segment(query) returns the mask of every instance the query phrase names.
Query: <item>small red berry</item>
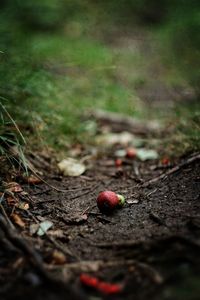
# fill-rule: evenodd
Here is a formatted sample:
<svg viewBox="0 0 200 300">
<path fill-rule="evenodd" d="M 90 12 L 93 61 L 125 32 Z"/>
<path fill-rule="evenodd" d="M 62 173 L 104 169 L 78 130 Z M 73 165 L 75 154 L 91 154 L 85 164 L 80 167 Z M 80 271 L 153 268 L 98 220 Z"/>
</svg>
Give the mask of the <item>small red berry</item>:
<svg viewBox="0 0 200 300">
<path fill-rule="evenodd" d="M 125 200 L 123 196 L 119 195 L 114 192 L 110 191 L 104 191 L 100 193 L 97 198 L 97 205 L 101 212 L 107 214 L 111 213 L 117 206 L 123 206 L 123 205 L 125 202 Z"/>
<path fill-rule="evenodd" d="M 163 166 L 164 164 L 165 166 L 169 164 L 170 162 L 169 158 L 168 157 L 164 157 L 161 162 Z"/>
<path fill-rule="evenodd" d="M 105 282 L 100 280 L 97 278 L 93 276 L 89 275 L 83 273 L 83 274 L 80 275 L 80 281 L 83 285 L 87 287 L 92 288 L 106 295 L 110 295 L 120 293 L 122 290 L 122 286 L 118 284 L 114 284 Z"/>
<path fill-rule="evenodd" d="M 115 163 L 116 167 L 121 167 L 123 162 L 121 162 L 123 161 L 119 158 L 115 160 Z"/>
<path fill-rule="evenodd" d="M 128 148 L 126 152 L 126 154 L 127 158 L 128 158 L 132 159 L 136 157 L 136 149 L 134 148 Z"/>
</svg>

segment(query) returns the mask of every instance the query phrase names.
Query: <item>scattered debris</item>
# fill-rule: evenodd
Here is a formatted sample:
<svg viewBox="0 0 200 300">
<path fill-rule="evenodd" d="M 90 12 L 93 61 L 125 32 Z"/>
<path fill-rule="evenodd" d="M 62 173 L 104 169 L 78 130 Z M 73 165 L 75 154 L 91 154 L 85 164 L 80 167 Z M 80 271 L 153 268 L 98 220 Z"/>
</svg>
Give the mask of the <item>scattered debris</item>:
<svg viewBox="0 0 200 300">
<path fill-rule="evenodd" d="M 158 158 L 158 154 L 157 151 L 153 150 L 149 150 L 144 148 L 139 148 L 141 149 L 137 149 L 137 154 L 136 152 L 137 158 L 138 158 L 142 161 L 151 160 L 157 159 Z"/>
<path fill-rule="evenodd" d="M 97 136 L 96 141 L 97 145 L 105 147 L 110 147 L 117 144 L 121 145 L 126 146 L 130 144 L 135 146 L 136 147 L 141 146 L 141 139 L 140 139 L 134 136 L 136 135 L 131 134 L 130 132 L 124 131 L 125 132 L 117 133 L 107 133 Z"/>
<path fill-rule="evenodd" d="M 29 228 L 29 231 L 31 235 L 34 235 L 37 231 L 39 228 L 39 224 L 34 224 L 36 223 L 32 224 L 31 224 Z"/>
<path fill-rule="evenodd" d="M 3 185 L 5 189 L 5 191 L 9 193 L 9 192 L 12 193 L 18 193 L 23 191 L 22 187 L 16 182 L 10 182 L 8 183 L 4 183 Z"/>
<path fill-rule="evenodd" d="M 133 169 L 136 176 L 139 177 L 140 176 L 139 165 L 138 167 L 138 162 L 134 161 L 133 164 Z"/>
<path fill-rule="evenodd" d="M 39 228 L 37 232 L 37 235 L 40 236 L 44 235 L 48 229 L 50 229 L 53 225 L 53 223 L 51 221 L 47 220 L 45 221 L 44 221 L 39 224 Z"/>
<path fill-rule="evenodd" d="M 38 224 L 31 224 L 30 227 L 30 234 L 32 235 L 36 233 L 37 233 L 38 236 L 43 236 L 48 230 L 49 229 L 53 226 L 53 223 L 51 221 L 47 220 L 45 220 Z"/>
<path fill-rule="evenodd" d="M 126 200 L 127 204 L 138 204 L 140 200 L 138 199 L 128 199 L 130 200 Z"/>
<path fill-rule="evenodd" d="M 153 212 L 152 211 L 149 215 L 150 219 L 159 225 L 166 225 L 164 220 L 157 214 Z"/>
<path fill-rule="evenodd" d="M 12 206 L 18 208 L 22 210 L 28 210 L 29 208 L 29 203 L 28 203 L 24 201 L 19 200 L 19 198 L 14 196 L 14 193 L 12 197 L 11 195 L 6 196 L 6 201 L 9 206 Z"/>
<path fill-rule="evenodd" d="M 137 154 L 137 150 L 136 149 L 132 147 L 133 148 L 128 148 L 126 151 L 126 157 L 130 159 L 131 159 L 135 158 Z"/>
<path fill-rule="evenodd" d="M 60 251 L 56 250 L 54 250 L 52 254 L 51 261 L 52 264 L 59 265 L 64 265 L 62 264 L 66 263 L 66 258 L 65 254 Z"/>
<path fill-rule="evenodd" d="M 124 158 L 126 155 L 126 150 L 124 149 L 119 149 L 115 151 L 114 155 L 119 158 Z"/>
<path fill-rule="evenodd" d="M 125 115 L 114 112 L 110 112 L 103 110 L 97 109 L 95 110 L 90 111 L 89 116 L 94 118 L 99 121 L 100 121 L 105 124 L 105 123 L 109 123 L 118 125 L 120 127 L 125 127 L 135 133 L 140 134 L 145 134 L 150 132 L 154 132 L 156 133 L 164 129 L 161 123 L 155 120 L 142 122 L 142 121 L 132 117 L 129 117 Z"/>
<path fill-rule="evenodd" d="M 76 214 L 69 218 L 65 217 L 61 217 L 61 219 L 65 224 L 70 225 L 78 225 L 86 222 L 88 218 L 88 216 L 85 212 L 85 214 Z"/>
<path fill-rule="evenodd" d="M 20 235 L 18 233 L 15 228 L 11 227 L 13 226 L 8 226 L 8 224 L 2 215 L 0 215 L 0 221 L 1 229 L 5 234 L 6 238 L 18 249 L 23 253 L 25 257 L 27 257 L 32 266 L 35 267 L 40 274 L 44 278 L 50 282 L 56 282 L 46 270 L 43 263 L 43 260 L 32 244 L 28 243 L 29 242 Z"/>
<path fill-rule="evenodd" d="M 48 231 L 48 235 L 51 237 L 60 238 L 64 238 L 65 236 L 64 232 L 62 231 L 64 230 L 58 229 L 54 230 L 50 230 Z"/>
<path fill-rule="evenodd" d="M 58 167 L 61 172 L 62 172 L 64 176 L 79 176 L 85 172 L 86 168 L 86 166 L 84 164 L 73 158 L 66 158 L 68 159 L 63 159 L 59 164 L 58 162 Z"/>
<path fill-rule="evenodd" d="M 5 193 L 0 192 L 0 205 L 4 200 L 4 195 Z"/>
<path fill-rule="evenodd" d="M 29 204 L 27 202 L 21 201 L 15 206 L 18 208 L 22 210 L 28 210 L 29 208 Z"/>
<path fill-rule="evenodd" d="M 35 185 L 43 183 L 42 182 L 42 180 L 34 175 L 33 174 L 28 177 L 24 177 L 24 181 L 31 185 Z"/>
<path fill-rule="evenodd" d="M 11 216 L 10 215 L 12 221 L 21 228 L 23 228 L 24 229 L 26 224 L 25 223 L 19 215 L 15 213 L 12 213 Z"/>
<path fill-rule="evenodd" d="M 7 196 L 6 199 L 7 204 L 10 206 L 16 206 L 19 201 L 19 199 L 15 197 L 11 196 Z"/>
<path fill-rule="evenodd" d="M 112 212 L 116 207 L 120 207 L 124 205 L 125 201 L 125 198 L 121 195 L 114 193 L 116 192 L 108 191 L 104 191 L 100 193 L 97 198 L 97 205 L 99 209 L 102 213 L 108 214 Z"/>
<path fill-rule="evenodd" d="M 163 173 L 160 175 L 147 181 L 142 184 L 143 187 L 147 187 L 157 182 L 162 179 L 164 180 L 168 176 L 178 171 L 182 168 L 197 160 L 200 160 L 200 153 L 197 153 L 190 157 L 186 160 L 180 163 L 179 165 L 175 166 L 167 171 L 168 172 Z"/>
</svg>

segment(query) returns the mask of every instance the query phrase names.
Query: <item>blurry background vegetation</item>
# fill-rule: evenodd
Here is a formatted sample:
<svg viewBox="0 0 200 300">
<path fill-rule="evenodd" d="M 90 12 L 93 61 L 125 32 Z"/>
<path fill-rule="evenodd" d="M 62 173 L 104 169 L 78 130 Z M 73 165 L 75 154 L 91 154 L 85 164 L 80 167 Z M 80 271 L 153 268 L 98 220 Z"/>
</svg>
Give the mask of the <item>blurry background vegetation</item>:
<svg viewBox="0 0 200 300">
<path fill-rule="evenodd" d="M 165 66 L 161 76 L 165 84 L 173 88 L 185 86 L 191 88 L 193 97 L 189 108 L 182 103 L 174 107 L 173 113 L 178 117 L 180 130 L 189 140 L 194 148 L 198 147 L 199 114 L 198 109 L 200 74 L 200 2 L 196 0 L 130 0 L 114 1 L 96 0 L 1 0 L 0 5 L 0 100 L 1 104 L 0 135 L 1 144 L 0 149 L 2 154 L 11 141 L 17 144 L 23 143 L 12 121 L 5 111 L 11 114 L 25 137 L 33 136 L 38 142 L 37 146 L 44 143 L 60 146 L 64 145 L 68 141 L 87 140 L 89 133 L 95 131 L 94 125 L 87 120 L 83 122 L 80 117 L 86 108 L 98 108 L 128 114 L 135 117 L 141 118 L 165 116 L 165 109 L 154 109 L 149 112 L 137 93 L 137 89 L 145 87 L 152 79 L 148 71 L 149 66 L 156 65 L 158 60 Z M 146 49 L 141 52 L 142 47 Z"/>
</svg>

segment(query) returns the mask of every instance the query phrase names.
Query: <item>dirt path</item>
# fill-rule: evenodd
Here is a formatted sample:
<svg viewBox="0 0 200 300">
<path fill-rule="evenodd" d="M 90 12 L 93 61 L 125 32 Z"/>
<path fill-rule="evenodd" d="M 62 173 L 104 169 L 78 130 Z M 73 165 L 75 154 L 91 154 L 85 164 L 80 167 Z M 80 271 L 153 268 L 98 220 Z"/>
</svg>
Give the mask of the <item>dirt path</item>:
<svg viewBox="0 0 200 300">
<path fill-rule="evenodd" d="M 199 257 L 200 245 L 200 204 L 199 200 L 200 190 L 200 179 L 199 174 L 200 160 L 196 153 L 192 153 L 196 159 L 190 161 L 192 154 L 169 162 L 169 164 L 161 164 L 161 159 L 165 149 L 162 143 L 162 132 L 152 134 L 150 130 L 146 135 L 137 128 L 116 122 L 105 124 L 105 120 L 99 123 L 100 132 L 105 125 L 109 127 L 111 131 L 119 132 L 127 131 L 137 133 L 139 138 L 145 138 L 145 145 L 152 145 L 154 141 L 159 140 L 158 146 L 154 146 L 160 155 L 159 159 L 142 162 L 138 159 L 123 158 L 123 165 L 116 167 L 114 151 L 123 147 L 116 145 L 106 150 L 98 150 L 95 155 L 89 161 L 88 168 L 84 174 L 78 177 L 64 177 L 59 175 L 57 170 L 52 170 L 47 160 L 41 171 L 46 182 L 60 190 L 68 190 L 64 193 L 57 191 L 45 183 L 32 185 L 25 184 L 21 177 L 17 178 L 26 193 L 15 193 L 15 197 L 29 204 L 30 208 L 26 210 L 16 208 L 15 212 L 25 224 L 24 228 L 13 220 L 16 230 L 10 222 L 6 223 L 6 217 L 10 217 L 14 208 L 7 198 L 2 204 L 1 208 L 4 216 L 0 221 L 1 226 L 0 233 L 1 244 L 0 251 L 0 296 L 1 300 L 28 299 L 79 299 L 142 299 L 199 299 L 200 261 Z M 110 215 L 104 215 L 97 209 L 96 200 L 98 193 L 104 190 L 112 190 L 125 196 L 126 200 L 125 206 Z M 162 85 L 156 85 L 156 90 L 152 89 L 155 85 L 155 81 L 149 81 L 149 85 L 138 89 L 138 93 L 147 105 L 163 109 L 164 105 L 169 98 L 169 94 Z M 122 286 L 122 291 L 113 295 L 107 295 L 94 288 L 86 288 L 80 281 L 80 276 L 83 272 L 106 282 L 116 283 Z M 46 235 L 40 236 L 30 232 L 38 224 L 45 220 L 53 222 L 53 227 L 48 230 Z M 126 80 L 127 75 L 120 69 L 121 76 L 118 80 Z M 42 161 L 33 157 L 32 161 L 38 167 Z M 91 148 L 83 149 L 84 155 L 91 154 Z M 173 103 L 172 97 L 168 103 L 169 109 Z M 157 178 L 154 183 L 148 184 L 152 178 Z M 161 73 L 156 71 L 154 75 L 159 77 Z M 175 97 L 175 92 L 170 90 Z M 147 94 L 149 99 L 144 99 Z M 154 70 L 150 69 L 149 74 Z"/>
<path fill-rule="evenodd" d="M 32 297 L 32 299 L 41 299 L 45 296 L 49 299 L 66 299 L 66 293 L 69 293 L 68 287 L 73 288 L 72 295 L 67 299 L 134 299 L 154 299 L 179 299 L 183 289 L 190 296 L 181 299 L 197 299 L 195 285 L 200 275 L 200 263 L 198 255 L 200 246 L 199 233 L 200 229 L 199 222 L 200 205 L 199 200 L 200 187 L 199 182 L 199 158 L 187 164 L 188 156 L 173 162 L 174 166 L 181 163 L 186 164 L 175 172 L 150 184 L 144 184 L 164 173 L 168 173 L 173 167 L 160 166 L 159 161 L 141 162 L 137 159 L 125 159 L 122 167 L 116 167 L 112 150 L 104 152 L 91 162 L 90 168 L 80 177 L 64 177 L 53 174 L 44 177 L 46 181 L 57 188 L 68 190 L 67 194 L 56 191 L 43 184 L 33 186 L 23 185 L 23 189 L 29 194 L 24 196 L 30 205 L 29 211 L 16 210 L 26 224 L 26 228 L 18 231 L 18 235 L 23 237 L 24 241 L 34 249 L 34 253 L 29 253 L 27 260 L 23 253 L 27 251 L 15 240 L 10 239 L 5 232 L 2 236 L 1 259 L 1 299 L 12 299 Z M 107 189 L 123 194 L 127 201 L 126 205 L 109 216 L 100 213 L 96 205 L 96 199 L 99 192 Z M 88 289 L 81 285 L 78 277 L 83 273 L 90 274 L 107 282 L 118 283 L 123 286 L 122 292 L 113 296 L 107 296 L 93 289 Z M 39 237 L 30 234 L 30 225 L 44 220 L 53 221 L 53 229 L 49 231 L 47 236 Z M 40 263 L 45 269 L 45 277 L 35 262 L 35 253 L 42 259 Z M 6 211 L 9 216 L 12 208 L 7 206 Z M 46 278 L 46 274 L 52 274 L 54 279 Z M 64 280 L 65 284 L 58 287 L 60 281 Z M 49 285 L 49 280 L 54 283 Z M 63 261 L 63 255 L 67 261 Z M 16 274 L 15 278 L 11 275 Z"/>
</svg>

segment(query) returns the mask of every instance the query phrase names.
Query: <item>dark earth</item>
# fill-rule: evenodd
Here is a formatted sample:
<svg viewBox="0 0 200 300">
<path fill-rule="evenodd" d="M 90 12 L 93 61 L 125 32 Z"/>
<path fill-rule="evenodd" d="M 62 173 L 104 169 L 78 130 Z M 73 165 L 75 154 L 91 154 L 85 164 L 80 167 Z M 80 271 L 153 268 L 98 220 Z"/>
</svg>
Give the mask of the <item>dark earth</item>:
<svg viewBox="0 0 200 300">
<path fill-rule="evenodd" d="M 17 179 L 28 194 L 21 196 L 31 206 L 28 211 L 16 209 L 17 212 L 26 223 L 26 229 L 17 228 L 8 232 L 3 226 L 0 232 L 1 237 L 0 260 L 0 291 L 1 299 L 56 299 L 199 299 L 200 259 L 199 253 L 200 249 L 200 207 L 199 196 L 200 192 L 199 155 L 195 154 L 177 159 L 164 166 L 157 160 L 141 162 L 137 159 L 131 159 L 125 158 L 122 167 L 116 167 L 112 149 L 101 152 L 98 156 L 91 158 L 90 167 L 84 174 L 78 177 L 63 177 L 48 164 L 48 158 L 39 158 L 47 162 L 42 171 L 45 182 L 35 185 L 24 184 L 22 178 Z M 110 215 L 104 215 L 97 209 L 96 200 L 99 192 L 105 190 L 111 190 L 124 195 L 127 201 L 124 207 L 115 211 Z M 82 273 L 90 274 L 104 281 L 121 284 L 123 288 L 121 293 L 114 295 L 104 295 L 94 289 L 89 289 L 81 284 L 79 278 Z M 29 233 L 29 225 L 45 219 L 53 221 L 53 229 L 49 230 L 43 237 L 38 237 Z M 52 259 L 54 249 L 65 255 L 66 261 L 60 264 Z M 6 214 L 10 215 L 13 208 L 7 204 L 3 203 Z M 30 161 L 37 163 L 37 158 L 30 155 Z M 57 191 L 51 185 L 66 192 Z"/>
<path fill-rule="evenodd" d="M 122 167 L 116 167 L 114 152 L 119 145 L 108 150 L 103 150 L 88 158 L 88 169 L 84 174 L 78 177 L 63 177 L 57 170 L 55 162 L 50 156 L 40 153 L 35 155 L 29 154 L 28 159 L 39 172 L 39 176 L 43 178 L 42 184 L 28 185 L 20 174 L 14 174 L 12 181 L 17 181 L 27 194 L 17 193 L 19 199 L 29 203 L 30 208 L 26 210 L 15 208 L 16 212 L 26 224 L 24 229 L 7 221 L 14 208 L 6 201 L 1 201 L 0 234 L 0 300 L 30 299 L 41 300 L 46 298 L 51 300 L 80 299 L 98 300 L 103 299 L 121 299 L 194 300 L 200 299 L 200 198 L 200 175 L 199 171 L 200 161 L 200 153 L 188 153 L 181 157 L 170 160 L 169 164 L 163 165 L 160 159 L 164 153 L 165 147 L 162 143 L 163 133 L 159 132 L 151 134 L 150 126 L 131 126 L 125 122 L 112 122 L 106 125 L 104 120 L 98 126 L 110 126 L 111 131 L 120 132 L 128 130 L 151 142 L 156 138 L 161 141 L 157 149 L 160 155 L 159 159 L 142 162 L 137 159 L 124 158 Z M 115 211 L 110 215 L 103 215 L 97 208 L 96 201 L 98 193 L 105 190 L 111 190 L 123 195 L 127 201 L 124 207 Z M 109 283 L 117 283 L 123 286 L 122 292 L 115 295 L 105 295 L 94 289 L 90 289 L 80 284 L 80 275 L 83 273 L 89 274 Z M 139 90 L 142 96 L 148 95 L 148 100 L 153 108 L 156 104 L 152 101 L 157 93 L 161 105 L 167 110 L 166 99 L 161 100 L 163 95 L 170 99 L 176 98 L 176 91 L 168 97 L 161 84 L 157 85 L 157 89 L 153 93 L 152 98 L 148 90 Z M 39 223 L 44 220 L 53 221 L 53 227 L 42 237 L 30 233 L 30 225 Z M 90 155 L 91 151 L 82 147 L 81 152 L 82 157 Z M 55 258 L 55 249 L 57 254 Z"/>
</svg>

